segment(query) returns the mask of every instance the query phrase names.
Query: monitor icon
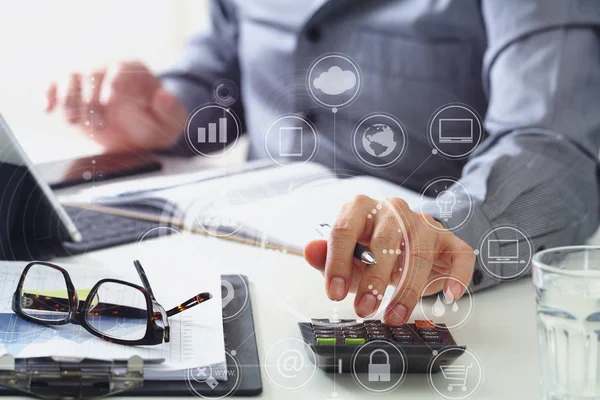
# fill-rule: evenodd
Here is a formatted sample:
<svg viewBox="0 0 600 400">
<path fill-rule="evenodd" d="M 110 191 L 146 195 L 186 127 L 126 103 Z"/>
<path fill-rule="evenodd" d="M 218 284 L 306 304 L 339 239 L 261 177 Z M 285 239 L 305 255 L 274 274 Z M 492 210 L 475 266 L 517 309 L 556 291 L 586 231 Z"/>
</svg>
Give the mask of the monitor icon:
<svg viewBox="0 0 600 400">
<path fill-rule="evenodd" d="M 512 240 L 488 240 L 488 257 L 489 263 L 493 264 L 502 263 L 509 263 L 516 264 L 520 262 L 518 260 L 519 256 L 519 241 L 516 239 Z M 499 254 L 500 248 L 509 245 L 514 245 L 509 247 L 511 252 L 506 254 Z"/>
<path fill-rule="evenodd" d="M 439 119 L 439 143 L 473 143 L 474 139 L 474 125 L 473 119 Z"/>
</svg>

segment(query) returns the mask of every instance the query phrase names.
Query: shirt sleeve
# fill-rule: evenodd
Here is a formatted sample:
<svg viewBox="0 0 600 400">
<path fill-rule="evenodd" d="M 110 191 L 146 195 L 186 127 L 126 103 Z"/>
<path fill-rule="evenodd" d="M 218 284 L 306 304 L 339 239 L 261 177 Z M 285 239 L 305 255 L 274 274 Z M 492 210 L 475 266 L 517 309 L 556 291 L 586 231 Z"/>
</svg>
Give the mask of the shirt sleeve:
<svg viewBox="0 0 600 400">
<path fill-rule="evenodd" d="M 460 181 L 470 194 L 473 206 L 469 222 L 455 232 L 476 250 L 486 234 L 501 226 L 513 226 L 528 235 L 533 251 L 556 246 L 584 243 L 596 230 L 599 218 L 598 165 L 600 130 L 600 43 L 598 35 L 600 24 L 600 3 L 593 0 L 572 1 L 552 0 L 482 0 L 482 12 L 488 34 L 488 49 L 485 57 L 483 76 L 489 102 L 485 123 L 488 136 L 465 165 Z M 479 256 L 472 283 L 473 290 L 485 288 L 498 283 L 513 272 L 514 264 L 486 264 L 484 269 Z M 509 241 L 502 241 L 492 233 L 485 241 L 492 240 L 493 253 L 507 257 L 514 251 Z M 468 201 L 461 201 L 447 227 L 453 228 L 452 221 L 462 222 L 469 214 Z M 428 211 L 436 218 L 436 208 L 431 207 Z"/>
<path fill-rule="evenodd" d="M 234 85 L 233 92 L 237 92 L 236 101 L 228 107 L 237 114 L 242 124 L 241 132 L 245 132 L 244 123 L 244 112 L 240 92 L 240 72 L 237 49 L 238 45 L 238 27 L 237 10 L 232 1 L 226 0 L 211 0 L 209 7 L 209 20 L 204 29 L 189 40 L 185 47 L 182 55 L 176 64 L 160 75 L 162 82 L 166 89 L 180 99 L 189 112 L 204 104 L 215 102 L 213 88 L 217 83 L 227 81 L 227 85 Z M 173 150 L 180 155 L 192 155 L 183 138 Z M 206 143 L 202 149 L 203 152 L 211 152 L 210 144 Z M 222 148 L 222 144 L 217 144 L 216 147 Z"/>
</svg>

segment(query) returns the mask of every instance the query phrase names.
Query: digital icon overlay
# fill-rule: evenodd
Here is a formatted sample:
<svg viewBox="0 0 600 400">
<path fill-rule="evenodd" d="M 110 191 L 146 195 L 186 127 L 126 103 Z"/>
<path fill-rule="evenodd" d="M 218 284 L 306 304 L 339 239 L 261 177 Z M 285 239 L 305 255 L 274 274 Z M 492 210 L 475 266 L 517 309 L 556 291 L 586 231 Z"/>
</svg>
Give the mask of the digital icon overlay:
<svg viewBox="0 0 600 400">
<path fill-rule="evenodd" d="M 471 398 L 480 389 L 483 382 L 484 372 L 479 358 L 471 351 L 467 349 L 458 349 L 450 347 L 435 353 L 428 367 L 428 383 L 432 390 L 442 398 L 450 400 L 461 400 Z M 442 359 L 446 352 L 462 351 L 463 355 L 451 364 L 443 364 L 438 360 Z M 435 373 L 434 367 L 439 367 L 439 373 Z"/>
<path fill-rule="evenodd" d="M 468 157 L 477 147 L 483 139 L 484 133 L 482 121 L 475 110 L 464 104 L 448 104 L 440 108 L 434 113 L 429 122 L 429 140 L 436 153 L 450 159 L 460 159 Z"/>
<path fill-rule="evenodd" d="M 185 134 L 185 141 L 189 148 L 195 153 L 199 155 L 213 158 L 220 157 L 230 152 L 236 145 L 241 135 L 241 122 L 235 113 L 227 107 L 217 104 L 211 104 L 200 107 L 190 114 L 186 123 Z M 215 153 L 215 150 L 226 150 L 221 152 Z"/>
<path fill-rule="evenodd" d="M 319 138 L 315 127 L 309 120 L 302 116 L 294 114 L 291 114 L 282 116 L 273 122 L 266 131 L 264 139 L 265 149 L 268 156 L 276 163 L 284 166 L 286 161 L 290 160 L 298 162 L 309 162 L 314 158 L 317 152 L 319 144 Z"/>
<path fill-rule="evenodd" d="M 308 91 L 313 100 L 323 107 L 332 109 L 336 111 L 351 104 L 358 96 L 362 88 L 362 75 L 357 63 L 346 55 L 335 53 L 324 55 L 315 60 L 308 70 L 307 77 L 307 85 Z"/>
<path fill-rule="evenodd" d="M 406 357 L 400 348 L 393 343 L 381 340 L 374 340 L 365 343 L 355 350 L 352 356 L 352 365 L 351 370 L 354 381 L 365 391 L 376 394 L 382 394 L 391 392 L 398 388 L 405 379 L 407 370 Z M 357 360 L 364 360 L 368 365 L 366 372 L 357 372 Z"/>
<path fill-rule="evenodd" d="M 226 359 L 226 365 L 225 369 L 215 369 L 211 366 L 204 366 L 194 367 L 187 369 L 185 378 L 186 384 L 190 392 L 194 397 L 206 399 L 222 399 L 230 397 L 236 392 L 240 385 L 242 378 L 242 371 L 239 363 L 237 359 L 235 350 L 227 351 L 225 351 Z M 230 389 L 221 395 L 222 391 L 213 392 L 212 394 L 207 394 L 206 388 L 211 389 L 207 392 L 209 393 L 220 388 L 221 375 L 226 375 L 228 383 L 232 380 L 233 384 L 229 385 Z"/>
<path fill-rule="evenodd" d="M 237 206 L 243 205 L 246 201 L 243 195 L 238 191 L 233 189 L 219 194 L 212 193 L 209 199 L 200 197 L 190 205 L 183 216 L 185 229 L 194 232 L 199 230 L 211 236 L 218 237 L 228 237 L 236 234 L 243 227 L 243 223 L 232 214 Z"/>
<path fill-rule="evenodd" d="M 398 119 L 388 114 L 382 113 L 375 113 L 367 116 L 360 120 L 355 127 L 353 133 L 353 149 L 355 154 L 361 163 L 371 168 L 387 168 L 392 166 L 398 162 L 405 153 L 407 145 L 407 138 L 405 129 Z"/>
<path fill-rule="evenodd" d="M 500 226 L 492 229 L 483 237 L 476 252 L 481 265 L 488 274 L 493 277 L 500 280 L 509 280 L 518 278 L 526 273 L 529 269 L 534 251 L 531 241 L 523 231 L 513 226 Z"/>
<path fill-rule="evenodd" d="M 424 317 L 435 322 L 436 327 L 442 329 L 455 329 L 465 324 L 473 313 L 474 303 L 471 290 L 466 284 L 455 277 L 451 276 L 439 276 L 427 282 L 421 293 L 423 294 L 419 300 L 418 307 Z M 457 281 L 463 288 L 463 294 L 461 299 L 454 299 L 449 291 L 439 293 L 433 297 L 423 295 L 426 293 L 431 293 L 435 287 L 441 286 L 449 281 L 452 284 Z"/>
<path fill-rule="evenodd" d="M 214 101 L 218 104 L 226 107 L 230 106 L 236 102 L 239 96 L 239 92 L 238 85 L 234 82 L 230 80 L 226 79 L 221 79 L 214 83 L 212 92 Z"/>
<path fill-rule="evenodd" d="M 391 370 L 390 359 L 389 355 L 385 350 L 381 349 L 376 349 L 371 352 L 369 356 L 368 377 L 368 382 L 390 382 L 391 378 Z M 378 363 L 374 362 L 374 357 L 377 353 L 381 353 L 385 357 L 385 361 L 382 363 Z"/>
<path fill-rule="evenodd" d="M 422 213 L 427 213 L 429 206 L 433 209 L 441 220 L 446 223 L 444 227 L 431 224 L 428 219 L 423 219 L 433 228 L 439 230 L 447 230 L 456 231 L 465 225 L 469 220 L 472 215 L 473 207 L 473 201 L 469 192 L 465 186 L 456 179 L 452 178 L 441 178 L 433 181 L 426 185 L 421 192 L 420 201 L 420 208 Z"/>
<path fill-rule="evenodd" d="M 283 389 L 292 390 L 300 389 L 306 385 L 312 380 L 316 373 L 317 367 L 317 360 L 316 356 L 304 341 L 296 338 L 284 338 L 274 343 L 268 350 L 264 358 L 264 363 L 267 376 L 273 384 Z"/>
</svg>

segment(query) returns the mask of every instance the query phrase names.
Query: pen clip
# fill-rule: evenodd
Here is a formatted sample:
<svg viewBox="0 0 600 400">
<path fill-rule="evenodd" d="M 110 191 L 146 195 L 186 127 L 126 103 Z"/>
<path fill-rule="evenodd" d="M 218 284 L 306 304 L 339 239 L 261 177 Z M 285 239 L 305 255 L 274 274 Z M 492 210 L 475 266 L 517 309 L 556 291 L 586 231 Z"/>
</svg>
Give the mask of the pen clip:
<svg viewBox="0 0 600 400">
<path fill-rule="evenodd" d="M 320 223 L 316 228 L 317 233 L 323 238 L 328 239 L 330 235 L 331 229 L 331 225 L 327 223 Z"/>
</svg>

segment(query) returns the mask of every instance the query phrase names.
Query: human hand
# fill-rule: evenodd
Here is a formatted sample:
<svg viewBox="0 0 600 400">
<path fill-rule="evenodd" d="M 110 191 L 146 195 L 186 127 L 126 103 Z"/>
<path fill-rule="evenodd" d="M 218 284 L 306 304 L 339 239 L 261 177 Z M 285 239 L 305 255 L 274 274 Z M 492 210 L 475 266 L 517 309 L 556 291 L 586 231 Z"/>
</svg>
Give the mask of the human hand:
<svg viewBox="0 0 600 400">
<path fill-rule="evenodd" d="M 471 279 L 475 263 L 475 255 L 472 248 L 429 215 L 413 212 L 404 200 L 395 198 L 379 201 L 361 195 L 345 205 L 338 216 L 331 232 L 330 241 L 316 240 L 306 244 L 304 255 L 309 264 L 324 273 L 327 295 L 332 300 L 341 301 L 351 292 L 356 292 L 354 307 L 358 317 L 364 318 L 374 314 L 379 308 L 384 292 L 389 284 L 397 287 L 384 315 L 384 322 L 393 326 L 403 325 L 408 319 L 422 295 L 431 295 L 443 290 L 445 297 L 456 301 L 462 296 Z M 368 246 L 378 261 L 377 265 L 368 266 L 353 258 L 354 247 L 357 242 Z M 423 291 L 428 282 L 440 276 L 448 276 L 454 279 L 440 280 Z"/>
<path fill-rule="evenodd" d="M 163 88 L 160 81 L 140 62 L 125 62 L 110 68 L 99 70 L 87 76 L 74 72 L 62 83 L 53 82 L 48 88 L 46 96 L 46 113 L 62 109 L 65 118 L 70 124 L 77 125 L 83 133 L 90 136 L 109 151 L 150 150 L 170 147 L 177 141 L 187 119 L 188 112 L 178 99 Z"/>
</svg>

